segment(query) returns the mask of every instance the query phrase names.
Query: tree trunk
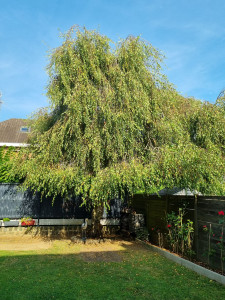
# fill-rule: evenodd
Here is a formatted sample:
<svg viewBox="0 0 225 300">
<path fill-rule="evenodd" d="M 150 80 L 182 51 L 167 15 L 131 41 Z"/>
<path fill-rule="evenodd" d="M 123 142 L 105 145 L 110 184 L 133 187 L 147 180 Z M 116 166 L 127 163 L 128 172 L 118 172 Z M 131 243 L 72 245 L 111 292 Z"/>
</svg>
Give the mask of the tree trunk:
<svg viewBox="0 0 225 300">
<path fill-rule="evenodd" d="M 95 238 L 103 238 L 103 227 L 100 223 L 101 217 L 102 219 L 104 209 L 104 205 L 102 204 L 100 204 L 100 205 L 93 208 L 92 215 L 92 236 Z"/>
</svg>

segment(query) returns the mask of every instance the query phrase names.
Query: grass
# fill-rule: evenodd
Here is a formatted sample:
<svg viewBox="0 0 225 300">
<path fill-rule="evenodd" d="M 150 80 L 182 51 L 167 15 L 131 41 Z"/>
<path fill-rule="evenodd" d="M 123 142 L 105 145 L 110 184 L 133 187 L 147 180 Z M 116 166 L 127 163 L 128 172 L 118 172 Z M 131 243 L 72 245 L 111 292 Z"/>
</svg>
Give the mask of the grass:
<svg viewBox="0 0 225 300">
<path fill-rule="evenodd" d="M 112 258 L 118 257 L 122 260 L 119 262 L 100 261 L 108 258 L 106 249 L 94 246 L 89 249 L 88 256 L 83 245 L 75 245 L 69 246 L 66 241 L 55 241 L 50 249 L 35 251 L 0 251 L 0 267 L 1 271 L 0 282 L 0 298 L 3 300 L 63 299 L 83 299 L 99 299 L 154 299 L 158 300 L 163 299 L 169 300 L 178 299 L 205 299 L 225 299 L 225 287 L 195 273 L 164 258 L 141 245 L 133 243 L 120 245 L 117 250 L 112 253 Z"/>
</svg>

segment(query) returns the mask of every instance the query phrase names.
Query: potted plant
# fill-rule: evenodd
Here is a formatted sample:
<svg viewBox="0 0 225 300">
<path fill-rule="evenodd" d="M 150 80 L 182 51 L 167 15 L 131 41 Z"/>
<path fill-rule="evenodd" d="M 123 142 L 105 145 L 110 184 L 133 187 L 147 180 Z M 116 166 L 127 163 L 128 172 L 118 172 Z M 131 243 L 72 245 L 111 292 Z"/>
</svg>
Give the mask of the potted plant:
<svg viewBox="0 0 225 300">
<path fill-rule="evenodd" d="M 35 224 L 35 220 L 33 218 L 29 217 L 25 217 L 21 219 L 21 226 L 34 226 Z"/>
<path fill-rule="evenodd" d="M 5 227 L 15 227 L 19 226 L 19 221 L 15 220 L 10 220 L 10 218 L 3 218 L 3 222 Z"/>
</svg>

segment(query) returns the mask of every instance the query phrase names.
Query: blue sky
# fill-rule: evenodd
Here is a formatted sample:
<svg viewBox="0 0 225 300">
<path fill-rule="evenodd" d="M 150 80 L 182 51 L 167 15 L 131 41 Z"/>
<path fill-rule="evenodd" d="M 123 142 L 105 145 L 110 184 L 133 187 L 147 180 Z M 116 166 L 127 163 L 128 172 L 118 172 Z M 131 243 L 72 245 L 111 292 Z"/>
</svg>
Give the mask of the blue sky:
<svg viewBox="0 0 225 300">
<path fill-rule="evenodd" d="M 60 45 L 59 31 L 65 32 L 74 24 L 85 26 L 89 29 L 98 29 L 101 34 L 105 34 L 115 42 L 130 35 L 140 35 L 165 54 L 165 72 L 170 80 L 181 94 L 212 102 L 216 100 L 219 93 L 225 86 L 225 0 L 219 0 L 137 0 L 87 0 L 83 1 L 71 0 L 0 0 L 0 90 L 3 94 L 2 98 L 4 102 L 0 110 L 0 121 L 12 118 L 25 118 L 38 108 L 48 105 L 48 101 L 45 95 L 45 89 L 48 79 L 45 70 L 48 60 L 47 51 Z"/>
</svg>

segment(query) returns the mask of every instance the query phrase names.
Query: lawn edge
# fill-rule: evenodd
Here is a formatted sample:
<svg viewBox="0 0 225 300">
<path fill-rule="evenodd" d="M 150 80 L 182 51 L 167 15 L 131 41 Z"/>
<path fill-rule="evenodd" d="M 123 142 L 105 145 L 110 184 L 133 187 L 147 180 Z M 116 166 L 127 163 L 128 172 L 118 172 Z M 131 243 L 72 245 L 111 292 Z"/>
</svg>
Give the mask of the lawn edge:
<svg viewBox="0 0 225 300">
<path fill-rule="evenodd" d="M 205 268 L 189 261 L 174 254 L 167 251 L 168 250 L 163 249 L 151 244 L 147 243 L 143 242 L 145 241 L 138 240 L 138 241 L 143 243 L 149 247 L 152 251 L 156 252 L 170 260 L 171 260 L 180 265 L 184 266 L 189 269 L 199 274 L 217 282 L 223 285 L 225 285 L 225 276 L 224 276 L 212 271 Z"/>
</svg>

